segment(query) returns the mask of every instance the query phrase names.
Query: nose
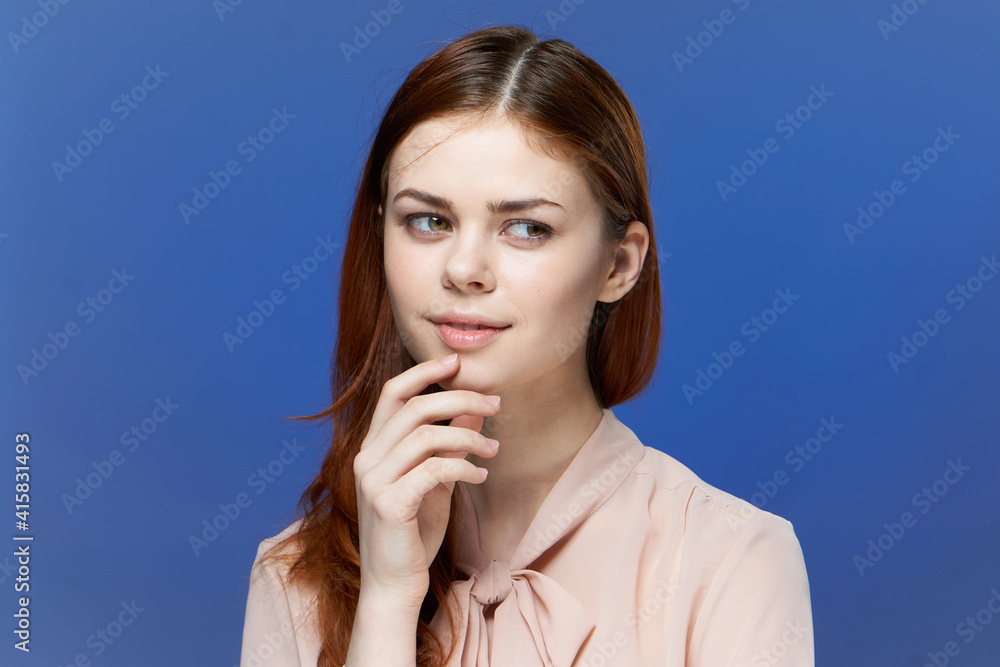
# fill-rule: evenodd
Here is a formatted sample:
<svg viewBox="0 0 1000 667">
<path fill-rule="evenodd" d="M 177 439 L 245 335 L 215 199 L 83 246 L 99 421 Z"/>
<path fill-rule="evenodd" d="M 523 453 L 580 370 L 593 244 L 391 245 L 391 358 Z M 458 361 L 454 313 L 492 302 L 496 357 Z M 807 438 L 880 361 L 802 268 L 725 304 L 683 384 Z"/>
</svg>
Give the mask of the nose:
<svg viewBox="0 0 1000 667">
<path fill-rule="evenodd" d="M 456 232 L 446 252 L 442 275 L 442 284 L 447 287 L 463 290 L 491 291 L 495 286 L 495 277 L 493 269 L 494 250 L 486 237 L 489 232 L 480 232 L 467 226 L 466 230 Z"/>
</svg>

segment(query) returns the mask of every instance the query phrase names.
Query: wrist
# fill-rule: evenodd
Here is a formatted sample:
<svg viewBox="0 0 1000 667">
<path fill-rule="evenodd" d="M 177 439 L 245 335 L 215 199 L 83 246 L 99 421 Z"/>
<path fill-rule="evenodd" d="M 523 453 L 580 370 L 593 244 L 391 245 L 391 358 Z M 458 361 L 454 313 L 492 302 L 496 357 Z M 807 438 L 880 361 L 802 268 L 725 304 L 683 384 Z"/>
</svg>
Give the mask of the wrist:
<svg viewBox="0 0 1000 667">
<path fill-rule="evenodd" d="M 363 601 L 367 607 L 382 612 L 398 615 L 406 615 L 411 614 L 418 615 L 424 601 L 425 594 L 418 596 L 410 594 L 405 594 L 381 588 L 376 585 L 363 583 L 360 589 L 359 598 L 359 608 Z"/>
<path fill-rule="evenodd" d="M 385 592 L 372 590 L 368 591 L 362 590 L 359 597 L 358 608 L 358 614 L 363 613 L 381 618 L 388 618 L 397 622 L 406 620 L 412 617 L 414 626 L 416 624 L 420 609 L 420 605 L 416 604 L 412 601 Z"/>
<path fill-rule="evenodd" d="M 345 667 L 382 667 L 389 665 L 396 667 L 415 667 L 416 643 L 417 628 L 419 623 L 419 608 L 415 609 L 398 598 L 376 590 L 363 590 L 360 595 Z"/>
</svg>

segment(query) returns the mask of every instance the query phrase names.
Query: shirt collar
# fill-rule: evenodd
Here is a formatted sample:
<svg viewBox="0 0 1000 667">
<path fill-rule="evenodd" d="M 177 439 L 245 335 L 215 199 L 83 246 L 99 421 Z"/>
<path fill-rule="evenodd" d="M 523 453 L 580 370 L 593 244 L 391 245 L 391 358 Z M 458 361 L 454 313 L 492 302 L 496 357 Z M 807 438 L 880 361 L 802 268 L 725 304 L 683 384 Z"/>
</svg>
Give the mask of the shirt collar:
<svg viewBox="0 0 1000 667">
<path fill-rule="evenodd" d="M 508 563 L 495 560 L 485 564 L 479 546 L 478 524 L 470 496 L 462 483 L 457 483 L 455 491 L 461 510 L 452 526 L 457 568 L 469 575 L 467 580 L 452 582 L 449 592 L 457 618 L 459 652 L 448 664 L 466 667 L 487 664 L 527 667 L 566 667 L 572 662 L 597 624 L 582 605 L 558 581 L 527 567 L 599 508 L 621 485 L 644 454 L 644 447 L 631 430 L 619 421 L 610 408 L 604 408 L 602 420 L 550 491 Z M 503 639 L 494 642 L 490 651 L 484 614 L 485 606 L 496 602 L 494 635 Z M 451 630 L 440 609 L 430 623 L 446 643 L 451 640 Z"/>
<path fill-rule="evenodd" d="M 601 421 L 558 480 L 540 507 L 508 564 L 512 570 L 525 568 L 576 527 L 603 504 L 619 487 L 644 454 L 644 447 L 632 431 L 619 420 L 610 408 L 603 408 Z M 478 527 L 475 510 L 468 492 L 463 483 L 459 481 L 456 485 L 461 520 L 452 536 L 456 543 L 456 565 L 467 574 L 479 572 L 487 566 L 480 551 Z"/>
</svg>

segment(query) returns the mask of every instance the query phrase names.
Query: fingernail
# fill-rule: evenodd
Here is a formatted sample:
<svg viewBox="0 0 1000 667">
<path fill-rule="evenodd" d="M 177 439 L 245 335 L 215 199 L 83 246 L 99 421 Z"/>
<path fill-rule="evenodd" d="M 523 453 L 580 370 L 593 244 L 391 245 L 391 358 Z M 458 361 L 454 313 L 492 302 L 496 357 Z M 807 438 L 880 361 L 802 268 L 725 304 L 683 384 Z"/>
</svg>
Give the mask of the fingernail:
<svg viewBox="0 0 1000 667">
<path fill-rule="evenodd" d="M 501 397 L 496 395 L 491 395 L 486 397 L 486 399 L 490 404 L 495 406 L 499 404 L 501 400 Z"/>
<path fill-rule="evenodd" d="M 458 357 L 458 353 L 454 353 L 442 359 L 442 364 L 447 365 L 454 364 Z"/>
</svg>

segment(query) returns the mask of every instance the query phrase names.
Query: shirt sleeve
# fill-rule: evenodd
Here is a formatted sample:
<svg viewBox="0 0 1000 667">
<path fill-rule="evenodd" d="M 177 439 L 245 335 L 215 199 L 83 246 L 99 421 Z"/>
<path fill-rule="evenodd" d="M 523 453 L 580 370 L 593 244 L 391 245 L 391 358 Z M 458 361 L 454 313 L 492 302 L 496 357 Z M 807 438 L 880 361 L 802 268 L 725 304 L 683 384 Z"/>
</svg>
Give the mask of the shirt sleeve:
<svg viewBox="0 0 1000 667">
<path fill-rule="evenodd" d="M 270 545 L 266 540 L 259 547 L 251 572 L 243 632 L 240 667 L 302 667 L 293 626 L 291 609 L 285 583 L 275 567 L 274 561 L 261 562 L 261 557 Z"/>
<path fill-rule="evenodd" d="M 689 646 L 688 667 L 814 667 L 814 648 L 810 593 L 803 553 L 791 523 L 780 517 L 766 512 L 750 523 L 722 564 L 708 590 L 702 607 L 695 620 Z"/>
</svg>

